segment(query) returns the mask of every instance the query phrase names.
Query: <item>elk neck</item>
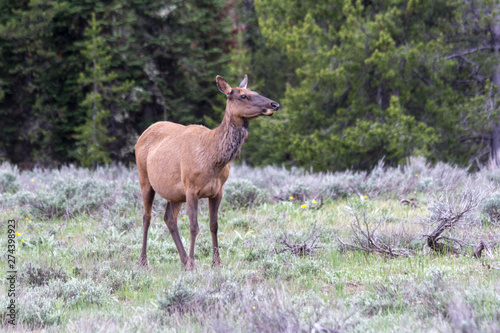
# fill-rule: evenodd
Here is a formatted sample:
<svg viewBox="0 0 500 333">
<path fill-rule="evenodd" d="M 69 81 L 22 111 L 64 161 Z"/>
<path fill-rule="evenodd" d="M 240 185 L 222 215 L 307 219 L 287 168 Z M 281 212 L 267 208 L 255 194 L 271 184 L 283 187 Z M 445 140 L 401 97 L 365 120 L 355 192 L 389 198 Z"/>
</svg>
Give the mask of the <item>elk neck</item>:
<svg viewBox="0 0 500 333">
<path fill-rule="evenodd" d="M 214 130 L 215 140 L 215 165 L 218 166 L 223 167 L 233 160 L 237 157 L 244 142 L 248 134 L 248 122 L 238 117 L 233 116 L 226 107 L 226 111 L 223 119 L 220 125 Z"/>
</svg>

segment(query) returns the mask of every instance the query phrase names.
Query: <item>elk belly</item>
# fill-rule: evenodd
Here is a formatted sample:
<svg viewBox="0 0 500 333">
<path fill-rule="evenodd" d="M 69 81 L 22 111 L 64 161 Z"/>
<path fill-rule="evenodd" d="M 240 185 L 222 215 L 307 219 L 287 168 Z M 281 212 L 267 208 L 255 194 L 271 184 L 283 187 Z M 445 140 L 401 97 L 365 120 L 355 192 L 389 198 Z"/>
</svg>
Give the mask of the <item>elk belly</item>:
<svg viewBox="0 0 500 333">
<path fill-rule="evenodd" d="M 214 197 L 218 194 L 221 189 L 222 185 L 221 181 L 218 179 L 212 179 L 200 190 L 199 190 L 197 194 L 198 198 L 210 198 Z"/>
</svg>

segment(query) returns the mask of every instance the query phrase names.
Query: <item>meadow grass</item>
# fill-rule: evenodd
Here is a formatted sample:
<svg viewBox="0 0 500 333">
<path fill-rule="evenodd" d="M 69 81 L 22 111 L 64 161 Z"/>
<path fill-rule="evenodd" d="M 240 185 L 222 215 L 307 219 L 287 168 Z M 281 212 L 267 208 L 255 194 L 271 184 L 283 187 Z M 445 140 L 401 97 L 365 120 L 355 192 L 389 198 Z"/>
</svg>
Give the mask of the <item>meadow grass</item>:
<svg viewBox="0 0 500 333">
<path fill-rule="evenodd" d="M 223 268 L 212 268 L 212 254 L 207 205 L 203 199 L 199 213 L 200 232 L 195 249 L 196 270 L 187 273 L 181 265 L 177 251 L 163 220 L 164 201 L 156 197 L 148 241 L 149 267 L 137 266 L 142 244 L 142 209 L 135 170 L 118 166 L 88 170 L 68 167 L 58 170 L 19 171 L 6 163 L 0 167 L 1 201 L 0 214 L 1 228 L 5 231 L 8 218 L 17 220 L 17 289 L 18 322 L 15 328 L 7 325 L 5 311 L 0 309 L 2 330 L 62 332 L 66 331 L 99 332 L 394 332 L 436 331 L 495 332 L 500 331 L 500 255 L 497 244 L 500 237 L 499 225 L 494 214 L 496 191 L 500 178 L 494 170 L 469 175 L 463 170 L 444 165 L 430 167 L 417 158 L 404 168 L 385 169 L 381 166 L 370 174 L 362 173 L 312 174 L 301 171 L 276 168 L 253 169 L 245 166 L 232 166 L 228 194 L 219 213 L 219 244 Z M 478 205 L 476 210 L 445 235 L 462 239 L 473 245 L 482 240 L 490 245 L 491 257 L 473 258 L 470 247 L 464 246 L 461 255 L 434 252 L 427 246 L 425 236 L 434 228 L 433 207 L 445 196 L 450 199 L 471 188 L 480 189 L 477 195 L 487 206 Z M 371 226 L 378 225 L 377 238 L 389 244 L 409 250 L 413 255 L 392 258 L 383 254 L 346 248 L 341 242 L 356 244 L 356 235 L 351 228 L 355 214 L 365 217 Z M 312 234 L 317 234 L 317 249 L 302 256 L 292 254 L 283 243 L 301 244 Z M 183 243 L 189 242 L 189 221 L 183 207 L 178 222 Z M 6 309 L 8 298 L 4 286 L 0 293 L 1 309 Z M 403 204 L 401 199 L 411 199 L 417 207 Z M 0 271 L 7 271 L 4 253 Z"/>
</svg>

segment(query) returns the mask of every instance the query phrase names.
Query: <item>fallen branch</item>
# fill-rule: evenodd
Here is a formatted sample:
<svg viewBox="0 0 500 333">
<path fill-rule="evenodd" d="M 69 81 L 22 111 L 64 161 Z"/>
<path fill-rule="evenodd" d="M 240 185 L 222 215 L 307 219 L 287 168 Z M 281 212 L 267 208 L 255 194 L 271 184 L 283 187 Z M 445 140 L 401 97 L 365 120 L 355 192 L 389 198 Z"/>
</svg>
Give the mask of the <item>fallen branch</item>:
<svg viewBox="0 0 500 333">
<path fill-rule="evenodd" d="M 427 245 L 436 252 L 443 253 L 448 253 L 461 254 L 458 249 L 451 245 L 451 242 L 458 244 L 461 250 L 464 245 L 473 246 L 462 240 L 441 235 L 444 231 L 449 230 L 462 223 L 466 216 L 478 207 L 479 199 L 475 193 L 471 191 L 466 191 L 457 200 L 451 203 L 448 197 L 443 198 L 445 201 L 443 205 L 439 200 L 439 204 L 433 204 L 435 205 L 429 208 L 434 211 L 434 214 L 437 221 L 437 226 L 433 232 L 425 236 L 427 239 Z M 446 243 L 438 242 L 445 239 Z"/>
<path fill-rule="evenodd" d="M 488 244 L 482 240 L 481 240 L 478 245 L 474 247 L 473 251 L 475 259 L 476 258 L 481 258 L 482 252 L 484 250 L 486 254 L 487 255 L 491 258 L 493 259 L 493 254 L 492 256 L 491 250 Z"/>
</svg>

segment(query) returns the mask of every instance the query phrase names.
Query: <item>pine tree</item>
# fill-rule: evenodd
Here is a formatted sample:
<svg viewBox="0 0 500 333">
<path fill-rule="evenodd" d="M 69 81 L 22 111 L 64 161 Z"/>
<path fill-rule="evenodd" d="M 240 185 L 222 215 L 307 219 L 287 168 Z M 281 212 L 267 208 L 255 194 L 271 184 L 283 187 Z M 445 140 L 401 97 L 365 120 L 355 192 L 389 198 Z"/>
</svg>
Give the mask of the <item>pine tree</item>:
<svg viewBox="0 0 500 333">
<path fill-rule="evenodd" d="M 60 116 L 68 105 L 59 105 L 58 94 L 54 92 L 58 78 L 63 75 L 52 75 L 52 67 L 60 68 L 60 60 L 53 38 L 53 28 L 52 23 L 55 17 L 67 9 L 67 3 L 48 0 L 13 2 L 6 1 L 0 2 L 0 113 L 2 124 L 0 128 L 0 159 L 4 158 L 15 163 L 26 163 L 34 160 L 46 162 L 50 161 L 56 150 L 67 148 L 63 145 L 58 145 L 55 128 L 57 123 L 61 121 Z"/>
<path fill-rule="evenodd" d="M 90 90 L 81 103 L 81 106 L 87 110 L 87 118 L 84 124 L 76 128 L 77 149 L 76 153 L 77 157 L 82 164 L 88 166 L 111 162 L 110 154 L 106 146 L 116 138 L 108 136 L 108 127 L 110 115 L 109 107 L 107 107 L 111 101 L 117 98 L 119 93 L 128 90 L 132 84 L 131 82 L 125 82 L 120 84 L 116 83 L 117 74 L 110 70 L 111 59 L 109 47 L 105 44 L 105 40 L 101 36 L 101 29 L 94 12 L 84 35 L 86 39 L 84 43 L 85 47 L 81 52 L 86 60 L 86 71 L 81 73 L 78 82 L 84 87 Z"/>
<path fill-rule="evenodd" d="M 489 91 L 484 82 L 471 81 L 464 85 L 463 78 L 470 74 L 470 69 L 457 67 L 457 61 L 446 56 L 454 49 L 449 39 L 454 36 L 462 3 L 449 0 L 422 0 L 418 1 L 388 0 L 375 2 L 342 0 L 330 1 L 297 1 L 257 0 L 256 4 L 260 25 L 267 42 L 280 48 L 293 68 L 296 79 L 287 86 L 280 121 L 281 135 L 276 135 L 275 144 L 287 152 L 288 160 L 281 160 L 290 165 L 312 166 L 317 170 L 335 170 L 348 168 L 369 169 L 384 157 L 386 163 L 394 165 L 403 162 L 408 156 L 419 154 L 434 160 L 441 160 L 463 164 L 469 163 L 472 149 L 461 141 L 467 131 L 478 127 L 484 119 L 484 112 L 479 118 L 469 106 L 480 104 Z M 464 126 L 464 119 L 476 119 L 475 123 L 469 121 Z"/>
<path fill-rule="evenodd" d="M 134 161 L 133 148 L 139 134 L 153 122 L 166 119 L 184 123 L 204 123 L 205 119 L 214 117 L 214 110 L 223 107 L 213 80 L 228 60 L 227 52 L 231 39 L 230 21 L 226 17 L 225 0 L 192 0 L 181 2 L 171 0 L 95 1 L 76 1 L 33 0 L 29 2 L 0 2 L 0 115 L 5 126 L 0 127 L 0 158 L 15 162 L 54 164 L 80 161 L 88 165 L 109 160 Z M 92 40 L 84 33 L 94 11 L 101 31 L 99 38 L 101 43 L 98 49 L 106 55 L 103 59 L 96 57 L 98 66 L 94 70 L 92 57 L 82 52 Z M 97 94 L 93 91 L 97 83 Z"/>
</svg>

